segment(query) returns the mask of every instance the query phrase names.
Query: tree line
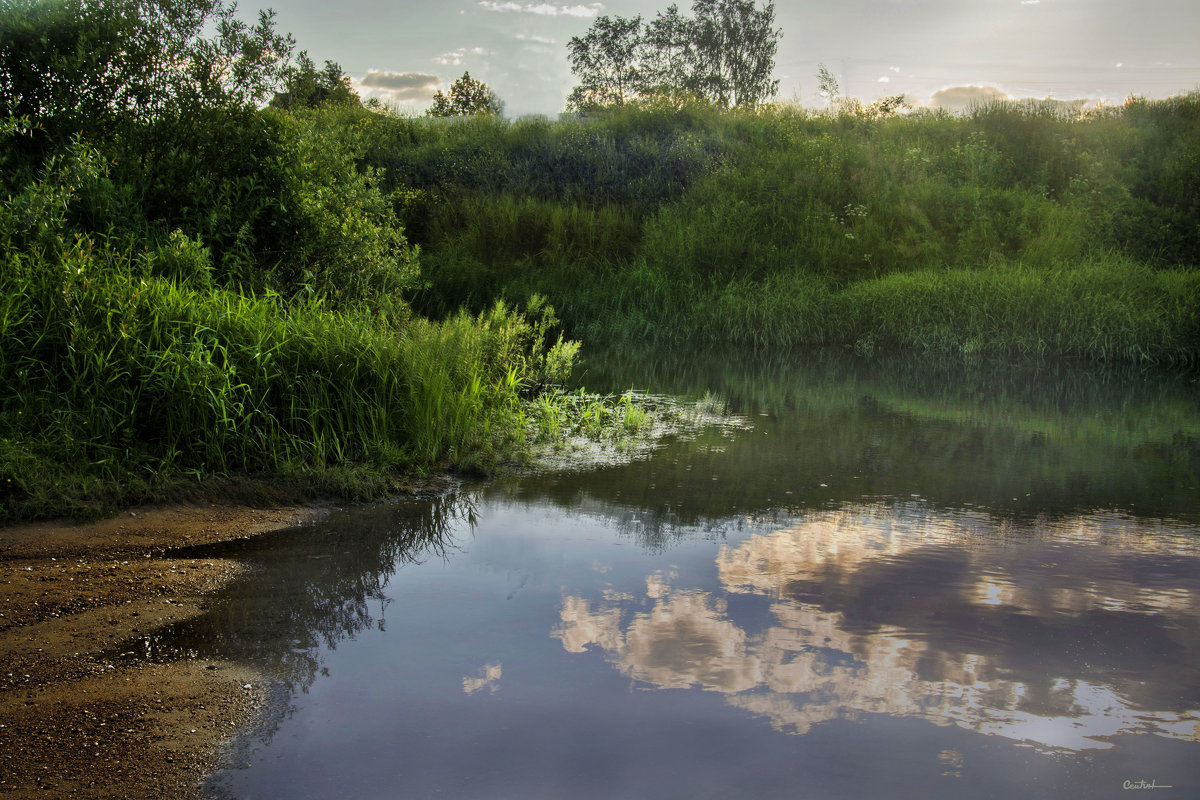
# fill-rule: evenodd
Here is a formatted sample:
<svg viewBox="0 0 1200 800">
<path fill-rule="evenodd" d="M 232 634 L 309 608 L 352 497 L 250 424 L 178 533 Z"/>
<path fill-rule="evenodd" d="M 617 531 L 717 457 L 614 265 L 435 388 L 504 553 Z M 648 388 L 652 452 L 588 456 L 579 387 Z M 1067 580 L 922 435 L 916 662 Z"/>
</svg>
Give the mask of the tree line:
<svg viewBox="0 0 1200 800">
<path fill-rule="evenodd" d="M 783 31 L 774 26 L 775 10 L 773 1 L 759 9 L 753 0 L 694 0 L 691 17 L 682 14 L 675 3 L 652 19 L 599 16 L 583 36 L 574 37 L 568 42 L 569 60 L 578 83 L 568 98 L 568 110 L 586 111 L 615 106 L 650 97 L 701 98 L 721 107 L 755 107 L 775 95 L 780 81 L 772 77 L 776 52 Z"/>
</svg>

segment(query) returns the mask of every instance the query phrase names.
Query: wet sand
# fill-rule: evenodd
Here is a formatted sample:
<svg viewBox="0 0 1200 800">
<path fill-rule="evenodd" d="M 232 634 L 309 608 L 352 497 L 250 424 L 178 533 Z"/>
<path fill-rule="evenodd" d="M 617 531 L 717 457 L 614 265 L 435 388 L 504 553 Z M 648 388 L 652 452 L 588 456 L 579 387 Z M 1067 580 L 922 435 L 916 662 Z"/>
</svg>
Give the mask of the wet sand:
<svg viewBox="0 0 1200 800">
<path fill-rule="evenodd" d="M 251 537 L 315 521 L 329 511 L 322 506 L 257 509 L 224 505 L 198 505 L 182 507 L 136 509 L 94 524 L 46 523 L 0 528 L 0 798 L 186 798 L 199 796 L 199 781 L 215 767 L 222 748 L 242 726 L 253 723 L 266 695 L 266 679 L 244 666 L 205 659 L 156 664 L 121 658 L 123 647 L 164 626 L 202 613 L 216 592 L 244 574 L 245 566 L 233 561 L 172 555 L 181 548 Z"/>
</svg>

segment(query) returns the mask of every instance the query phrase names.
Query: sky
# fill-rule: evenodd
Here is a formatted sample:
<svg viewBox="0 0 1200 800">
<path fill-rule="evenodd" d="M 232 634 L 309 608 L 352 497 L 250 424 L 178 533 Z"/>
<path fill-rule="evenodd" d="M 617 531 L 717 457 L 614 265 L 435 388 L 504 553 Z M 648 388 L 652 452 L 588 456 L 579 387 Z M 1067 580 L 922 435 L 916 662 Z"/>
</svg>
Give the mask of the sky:
<svg viewBox="0 0 1200 800">
<path fill-rule="evenodd" d="M 1200 0 L 776 0 L 776 24 L 783 32 L 776 60 L 776 77 L 780 79 L 778 100 L 816 108 L 826 106 L 817 89 L 817 64 L 826 64 L 839 80 L 843 96 L 869 101 L 903 92 L 914 104 L 959 107 L 978 99 L 999 97 L 1120 102 L 1132 95 L 1158 99 L 1200 88 Z M 493 88 L 504 102 L 506 116 L 558 115 L 573 84 L 565 46 L 572 36 L 583 36 L 597 15 L 651 18 L 670 4 L 670 0 L 343 0 L 264 0 L 264 6 L 275 9 L 278 29 L 289 32 L 319 65 L 328 59 L 339 63 L 363 98 L 374 96 L 406 112 L 421 113 L 429 106 L 434 90 L 445 89 L 466 71 Z M 690 13 L 690 0 L 679 1 L 681 12 Z M 258 9 L 242 0 L 244 13 Z"/>
</svg>

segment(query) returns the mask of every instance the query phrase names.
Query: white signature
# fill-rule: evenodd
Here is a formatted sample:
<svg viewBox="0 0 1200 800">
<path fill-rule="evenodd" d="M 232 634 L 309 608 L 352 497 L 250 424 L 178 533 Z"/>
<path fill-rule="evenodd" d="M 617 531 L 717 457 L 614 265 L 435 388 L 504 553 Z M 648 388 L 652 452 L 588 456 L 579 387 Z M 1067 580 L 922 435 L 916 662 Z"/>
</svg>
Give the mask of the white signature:
<svg viewBox="0 0 1200 800">
<path fill-rule="evenodd" d="M 1123 784 L 1123 789 L 1128 790 L 1159 789 L 1170 789 L 1175 788 L 1172 786 L 1156 784 L 1155 780 L 1148 781 L 1142 780 L 1135 781 L 1127 780 Z"/>
</svg>

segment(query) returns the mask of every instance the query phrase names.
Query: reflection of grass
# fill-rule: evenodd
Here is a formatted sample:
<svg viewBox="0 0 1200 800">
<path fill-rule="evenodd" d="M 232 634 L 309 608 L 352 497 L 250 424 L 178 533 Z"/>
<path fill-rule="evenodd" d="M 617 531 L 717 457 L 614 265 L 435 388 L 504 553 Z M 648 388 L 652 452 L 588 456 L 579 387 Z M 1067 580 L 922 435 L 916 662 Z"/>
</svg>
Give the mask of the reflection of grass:
<svg viewBox="0 0 1200 800">
<path fill-rule="evenodd" d="M 867 362 L 830 349 L 801 360 L 790 357 L 757 357 L 744 352 L 719 350 L 695 352 L 664 349 L 634 355 L 625 350 L 609 365 L 601 354 L 590 357 L 586 378 L 598 387 L 605 383 L 605 374 L 614 370 L 660 390 L 685 394 L 706 393 L 709 404 L 722 404 L 712 390 L 716 389 L 738 410 L 750 412 L 768 411 L 777 415 L 834 413 L 862 405 L 865 397 L 886 413 L 930 420 L 1037 431 L 1068 441 L 1102 441 L 1123 447 L 1170 440 L 1178 434 L 1200 435 L 1200 413 L 1189 380 L 1134 368 L 1089 369 L 1054 363 L 1033 367 L 957 359 L 933 365 L 918 359 L 882 358 Z"/>
<path fill-rule="evenodd" d="M 755 431 L 733 433 L 718 461 L 686 445 L 670 449 L 671 459 L 696 468 L 676 474 L 680 490 L 665 489 L 664 501 L 678 511 L 707 509 L 720 517 L 734 507 L 750 513 L 782 503 L 819 504 L 864 493 L 907 497 L 911 493 L 942 502 L 1043 511 L 1118 506 L 1141 513 L 1198 514 L 1200 510 L 1200 414 L 1192 384 L 1134 370 L 1097 371 L 1051 365 L 1035 370 L 960 361 L 938 366 L 913 360 L 879 359 L 869 363 L 843 355 L 819 354 L 807 362 L 792 358 L 754 359 L 744 354 L 655 352 L 606 367 L 594 356 L 587 377 L 593 386 L 604 386 L 606 373 L 679 394 L 723 392 L 731 408 L 753 420 Z"/>
</svg>

